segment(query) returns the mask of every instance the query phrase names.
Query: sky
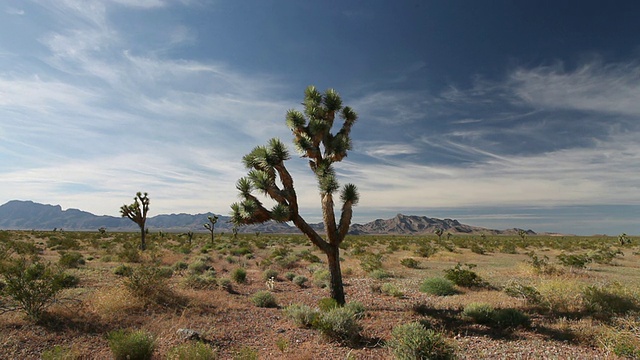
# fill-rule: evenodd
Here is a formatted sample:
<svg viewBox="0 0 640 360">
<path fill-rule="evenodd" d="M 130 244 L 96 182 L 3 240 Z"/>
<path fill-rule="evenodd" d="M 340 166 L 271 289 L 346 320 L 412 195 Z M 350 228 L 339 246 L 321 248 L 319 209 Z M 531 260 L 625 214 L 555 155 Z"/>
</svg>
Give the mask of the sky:
<svg viewBox="0 0 640 360">
<path fill-rule="evenodd" d="M 136 191 L 148 192 L 151 200 L 150 215 L 212 212 L 228 216 L 230 204 L 238 200 L 235 182 L 246 173 L 241 157 L 274 136 L 289 144 L 293 157 L 286 163 L 293 175 L 303 216 L 310 222 L 322 221 L 317 186 L 305 160 L 296 155 L 284 118 L 288 109 L 300 109 L 306 86 L 336 90 L 359 117 L 352 131 L 353 148 L 346 159 L 335 165 L 340 183 L 356 183 L 361 199 L 354 212 L 354 223 L 391 218 L 398 214 L 457 219 L 466 224 L 497 229 L 517 227 L 536 231 L 581 234 L 640 234 L 640 20 L 640 1 L 397 0 L 340 1 L 260 0 L 4 0 L 0 8 L 0 204 L 16 199 L 80 209 L 100 215 L 119 215 L 120 205 L 132 203 Z"/>
</svg>

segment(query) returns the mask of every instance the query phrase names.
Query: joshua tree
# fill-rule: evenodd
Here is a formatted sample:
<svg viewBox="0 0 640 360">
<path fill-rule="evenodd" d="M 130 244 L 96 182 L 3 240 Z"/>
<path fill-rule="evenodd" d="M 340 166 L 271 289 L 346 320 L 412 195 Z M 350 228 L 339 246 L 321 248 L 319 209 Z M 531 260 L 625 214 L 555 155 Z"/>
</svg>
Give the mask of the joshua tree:
<svg viewBox="0 0 640 360">
<path fill-rule="evenodd" d="M 139 191 L 134 198 L 134 203 L 127 205 L 123 205 L 120 209 L 122 217 L 126 217 L 133 221 L 140 227 L 141 231 L 141 238 L 140 249 L 145 251 L 146 247 L 145 236 L 146 238 L 145 224 L 149 207 L 149 200 L 148 195 L 146 192 L 143 194 Z"/>
<path fill-rule="evenodd" d="M 214 215 L 212 216 L 208 216 L 209 223 L 206 223 L 202 225 L 211 233 L 211 245 L 213 245 L 214 241 L 214 227 L 218 220 L 218 216 Z"/>
<path fill-rule="evenodd" d="M 525 239 L 527 235 L 527 232 L 525 230 L 521 229 L 518 230 L 518 235 L 520 236 L 522 240 L 526 240 Z"/>
<path fill-rule="evenodd" d="M 623 246 L 628 243 L 632 243 L 631 242 L 626 233 L 623 233 L 618 236 L 618 241 L 619 241 L 621 246 Z"/>
<path fill-rule="evenodd" d="M 342 188 L 340 196 L 342 207 L 340 219 L 336 221 L 334 210 L 334 193 L 340 188 L 332 164 L 340 161 L 347 156 L 347 151 L 351 149 L 350 131 L 357 118 L 356 113 L 349 107 L 343 107 L 341 98 L 332 88 L 322 93 L 312 86 L 305 90 L 304 113 L 296 110 L 288 110 L 285 122 L 293 134 L 295 147 L 302 156 L 309 158 L 309 166 L 316 176 L 319 188 L 326 239 L 322 237 L 300 216 L 297 197 L 292 178 L 284 163 L 290 156 L 286 146 L 278 139 L 271 139 L 266 146 L 258 146 L 242 158 L 246 168 L 250 169 L 247 176 L 238 180 L 236 186 L 243 200 L 239 203 L 232 204 L 232 221 L 236 224 L 246 224 L 261 223 L 271 220 L 282 222 L 290 221 L 308 237 L 311 242 L 326 254 L 331 277 L 330 286 L 330 296 L 340 304 L 345 304 L 345 299 L 339 257 L 339 246 L 347 234 L 352 218 L 352 209 L 358 202 L 359 196 L 356 186 L 348 183 Z M 254 189 L 274 200 L 276 204 L 269 210 L 251 193 Z M 337 115 L 344 120 L 341 129 L 335 134 L 330 133 Z"/>
<path fill-rule="evenodd" d="M 445 231 L 441 228 L 438 228 L 433 232 L 438 236 L 438 240 L 441 241 L 441 238 L 444 232 Z"/>
</svg>

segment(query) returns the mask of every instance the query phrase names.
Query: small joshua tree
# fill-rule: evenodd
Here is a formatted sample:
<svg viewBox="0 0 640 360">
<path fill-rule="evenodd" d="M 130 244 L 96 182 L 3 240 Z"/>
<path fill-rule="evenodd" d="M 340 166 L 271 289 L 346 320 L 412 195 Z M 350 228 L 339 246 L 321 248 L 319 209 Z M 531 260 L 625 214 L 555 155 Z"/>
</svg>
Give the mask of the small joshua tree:
<svg viewBox="0 0 640 360">
<path fill-rule="evenodd" d="M 238 180 L 236 186 L 243 200 L 239 203 L 232 204 L 232 220 L 236 225 L 243 224 L 263 223 L 270 220 L 281 222 L 290 221 L 308 237 L 311 242 L 326 254 L 330 273 L 330 296 L 340 304 L 345 304 L 345 299 L 339 257 L 339 247 L 348 232 L 352 217 L 352 209 L 358 202 L 359 196 L 356 186 L 352 184 L 345 185 L 341 192 L 342 210 L 340 218 L 337 223 L 334 211 L 334 193 L 340 188 L 332 164 L 345 158 L 351 147 L 350 131 L 357 118 L 356 113 L 349 107 L 343 107 L 341 98 L 336 91 L 330 89 L 323 94 L 311 85 L 305 90 L 304 113 L 296 110 L 288 110 L 285 121 L 293 134 L 295 147 L 302 156 L 309 159 L 309 166 L 316 176 L 319 188 L 326 239 L 322 238 L 300 215 L 298 202 L 293 180 L 284 163 L 290 156 L 286 146 L 278 139 L 271 139 L 266 146 L 258 146 L 243 158 L 244 166 L 250 170 L 247 176 Z M 274 200 L 276 204 L 271 210 L 265 208 L 260 200 L 251 193 L 256 190 Z M 334 135 L 331 131 L 336 115 L 344 120 L 341 129 Z"/>
<path fill-rule="evenodd" d="M 141 237 L 140 250 L 146 250 L 146 244 L 145 240 L 146 236 L 145 225 L 149 208 L 149 200 L 148 195 L 146 192 L 143 194 L 139 191 L 134 198 L 134 203 L 127 205 L 123 205 L 120 209 L 122 217 L 126 217 L 133 221 L 140 227 L 141 233 Z"/>
<path fill-rule="evenodd" d="M 218 220 L 218 216 L 216 215 L 212 215 L 214 216 L 208 216 L 209 223 L 205 223 L 203 226 L 211 233 L 211 245 L 213 245 L 214 241 L 214 232 L 215 224 L 216 224 Z"/>
<path fill-rule="evenodd" d="M 434 232 L 438 237 L 439 242 L 440 241 L 444 232 L 445 231 L 441 228 L 437 228 Z"/>
</svg>

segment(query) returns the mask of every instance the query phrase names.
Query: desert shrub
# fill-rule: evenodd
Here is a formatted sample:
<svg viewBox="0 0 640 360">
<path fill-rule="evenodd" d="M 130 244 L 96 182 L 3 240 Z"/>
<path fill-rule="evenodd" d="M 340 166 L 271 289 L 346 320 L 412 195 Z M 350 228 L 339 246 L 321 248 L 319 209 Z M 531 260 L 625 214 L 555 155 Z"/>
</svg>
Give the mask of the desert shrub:
<svg viewBox="0 0 640 360">
<path fill-rule="evenodd" d="M 435 248 L 429 244 L 422 244 L 415 250 L 415 254 L 418 256 L 422 257 L 427 258 L 433 255 L 437 252 L 436 248 Z"/>
<path fill-rule="evenodd" d="M 276 279 L 277 279 L 278 274 L 279 274 L 277 270 L 271 269 L 266 269 L 262 274 L 262 276 L 263 280 L 267 281 L 272 278 L 275 280 Z"/>
<path fill-rule="evenodd" d="M 321 311 L 326 312 L 338 307 L 340 307 L 339 306 L 338 302 L 334 299 L 329 297 L 324 297 L 326 298 L 321 298 L 318 302 L 318 306 Z"/>
<path fill-rule="evenodd" d="M 235 268 L 231 273 L 231 279 L 235 282 L 239 284 L 246 283 L 247 279 L 246 280 L 247 273 L 245 269 L 243 268 Z"/>
<path fill-rule="evenodd" d="M 298 255 L 299 259 L 305 260 L 311 263 L 321 263 L 321 259 L 310 251 L 308 250 L 302 250 Z"/>
<path fill-rule="evenodd" d="M 540 283 L 537 288 L 541 294 L 542 300 L 541 305 L 553 312 L 558 313 L 565 313 L 582 311 L 582 295 L 583 285 L 579 282 L 568 279 L 555 279 L 546 281 Z"/>
<path fill-rule="evenodd" d="M 231 280 L 226 278 L 224 278 L 219 280 L 218 284 L 220 287 L 222 289 L 230 293 L 234 292 L 233 291 L 233 288 Z"/>
<path fill-rule="evenodd" d="M 297 326 L 309 328 L 313 326 L 316 322 L 320 315 L 320 312 L 306 305 L 300 304 L 292 304 L 284 309 L 284 313 L 288 318 L 292 319 Z"/>
<path fill-rule="evenodd" d="M 633 359 L 640 359 L 640 316 L 636 315 L 635 317 L 616 318 L 616 323 L 611 326 L 603 326 L 596 338 L 598 345 L 622 358 Z"/>
<path fill-rule="evenodd" d="M 352 312 L 357 319 L 359 319 L 363 317 L 365 313 L 366 309 L 366 308 L 362 303 L 357 301 L 352 301 L 354 302 L 345 303 L 344 308 Z"/>
<path fill-rule="evenodd" d="M 59 280 L 60 284 L 63 288 L 71 288 L 75 287 L 80 283 L 80 279 L 79 277 L 75 275 L 62 272 L 62 273 Z"/>
<path fill-rule="evenodd" d="M 161 304 L 170 302 L 175 297 L 167 281 L 166 277 L 163 276 L 160 268 L 154 264 L 149 264 L 144 266 L 139 266 L 133 269 L 130 275 L 125 278 L 124 284 L 128 291 L 134 296 L 146 302 Z"/>
<path fill-rule="evenodd" d="M 114 268 L 113 272 L 115 275 L 122 276 L 129 276 L 132 274 L 133 270 L 134 269 L 130 266 L 123 264 L 121 264 Z"/>
<path fill-rule="evenodd" d="M 373 272 L 371 271 L 382 269 L 382 261 L 383 255 L 381 254 L 366 253 L 361 256 L 360 261 L 360 265 L 363 270 L 368 273 Z"/>
<path fill-rule="evenodd" d="M 50 236 L 47 241 L 47 247 L 51 249 L 60 250 L 80 250 L 80 242 L 76 239 L 65 236 L 61 237 L 55 236 Z"/>
<path fill-rule="evenodd" d="M 454 348 L 445 340 L 443 335 L 430 329 L 426 329 L 421 323 L 415 322 L 393 327 L 392 336 L 387 345 L 392 351 L 396 359 L 403 360 L 428 359 L 444 360 L 455 358 Z"/>
<path fill-rule="evenodd" d="M 387 279 L 392 277 L 392 274 L 382 269 L 377 269 L 369 273 L 369 275 L 371 278 L 380 280 Z"/>
<path fill-rule="evenodd" d="M 170 278 L 173 276 L 174 272 L 174 271 L 171 267 L 167 266 L 163 266 L 158 268 L 158 275 L 161 277 L 166 278 Z"/>
<path fill-rule="evenodd" d="M 0 263 L 0 275 L 3 279 L 3 286 L 0 286 L 0 311 L 22 311 L 32 320 L 37 321 L 41 319 L 47 307 L 54 303 L 60 291 L 65 288 L 65 274 L 60 269 L 48 264 L 43 263 L 38 260 L 33 261 L 29 261 L 24 258 L 18 258 Z"/>
<path fill-rule="evenodd" d="M 569 254 L 561 253 L 556 258 L 561 264 L 565 266 L 579 268 L 585 268 L 587 264 L 593 261 L 585 254 Z"/>
<path fill-rule="evenodd" d="M 476 243 L 472 243 L 470 247 L 470 250 L 474 253 L 482 255 L 486 254 L 486 251 L 484 247 Z"/>
<path fill-rule="evenodd" d="M 407 267 L 407 268 L 418 269 L 419 267 L 419 262 L 416 260 L 412 258 L 405 258 L 400 261 L 400 263 L 401 265 Z"/>
<path fill-rule="evenodd" d="M 284 274 L 285 279 L 286 279 L 290 281 L 293 281 L 294 279 L 297 275 L 293 272 L 288 272 Z"/>
<path fill-rule="evenodd" d="M 259 359 L 259 355 L 258 351 L 248 346 L 243 346 L 243 347 L 239 349 L 233 358 L 235 360 L 257 360 Z"/>
<path fill-rule="evenodd" d="M 515 254 L 517 253 L 516 244 L 512 242 L 506 242 L 501 246 L 500 251 L 501 252 L 505 254 Z"/>
<path fill-rule="evenodd" d="M 169 351 L 167 359 L 170 360 L 212 360 L 217 359 L 216 352 L 208 345 L 201 342 L 192 342 L 176 346 Z"/>
<path fill-rule="evenodd" d="M 497 326 L 503 328 L 512 328 L 520 326 L 528 327 L 531 323 L 529 316 L 525 314 L 521 311 L 517 309 L 509 308 L 495 310 L 492 315 L 492 323 Z"/>
<path fill-rule="evenodd" d="M 188 269 L 190 273 L 195 274 L 201 274 L 203 273 L 211 267 L 204 261 L 202 260 L 198 260 L 188 265 Z"/>
<path fill-rule="evenodd" d="M 607 286 L 598 286 L 592 285 L 585 288 L 582 293 L 583 305 L 586 311 L 592 314 L 600 316 L 608 317 L 615 314 L 624 314 L 639 308 L 638 303 L 634 295 L 627 292 L 625 288 L 617 282 Z"/>
<path fill-rule="evenodd" d="M 82 254 L 78 252 L 61 252 L 58 262 L 59 265 L 65 268 L 77 268 L 81 265 L 85 265 L 85 260 Z"/>
<path fill-rule="evenodd" d="M 473 264 L 463 264 L 459 263 L 453 268 L 444 270 L 445 274 L 445 278 L 451 281 L 456 285 L 464 287 L 476 287 L 485 286 L 486 284 L 478 274 L 471 270 L 477 265 Z M 466 265 L 466 269 L 462 267 Z"/>
<path fill-rule="evenodd" d="M 394 285 L 390 283 L 385 283 L 381 285 L 380 291 L 385 294 L 390 296 L 397 297 L 403 297 L 404 295 L 405 294 Z"/>
<path fill-rule="evenodd" d="M 473 320 L 473 322 L 480 324 L 490 324 L 495 311 L 494 307 L 489 304 L 485 303 L 470 303 L 464 307 L 464 309 L 462 313 L 463 317 L 469 318 Z"/>
<path fill-rule="evenodd" d="M 545 255 L 541 258 L 536 255 L 533 251 L 527 253 L 530 259 L 528 263 L 532 266 L 534 273 L 539 274 L 551 275 L 557 273 L 558 271 L 554 266 L 549 263 L 549 258 Z"/>
<path fill-rule="evenodd" d="M 132 243 L 124 243 L 122 248 L 117 254 L 119 260 L 124 262 L 135 263 L 139 263 L 141 260 L 141 255 L 139 250 L 137 246 Z"/>
<path fill-rule="evenodd" d="M 257 307 L 268 308 L 274 308 L 278 306 L 275 296 L 269 291 L 259 291 L 254 294 L 251 298 L 252 303 Z"/>
<path fill-rule="evenodd" d="M 212 276 L 194 274 L 190 274 L 184 278 L 183 282 L 184 286 L 194 289 L 212 289 L 214 288 L 219 284 L 216 278 Z"/>
<path fill-rule="evenodd" d="M 542 295 L 535 287 L 522 284 L 514 280 L 510 281 L 504 286 L 503 291 L 509 296 L 517 298 L 524 299 L 527 303 L 536 305 L 542 303 Z"/>
<path fill-rule="evenodd" d="M 361 327 L 357 320 L 356 314 L 350 309 L 346 307 L 337 307 L 321 314 L 315 326 L 321 333 L 330 339 L 345 342 L 355 342 L 360 337 Z"/>
<path fill-rule="evenodd" d="M 433 295 L 441 296 L 445 296 L 457 294 L 456 290 L 453 283 L 449 280 L 444 278 L 435 277 L 433 278 L 428 278 L 424 280 L 420 287 L 420 291 L 426 293 Z"/>
<path fill-rule="evenodd" d="M 188 269 L 188 265 L 189 266 L 186 262 L 182 261 L 177 261 L 177 262 L 173 264 L 173 270 L 179 272 Z"/>
<path fill-rule="evenodd" d="M 65 347 L 57 345 L 52 348 L 42 352 L 41 357 L 42 360 L 73 360 L 80 359 L 81 355 L 69 347 Z"/>
<path fill-rule="evenodd" d="M 625 254 L 619 249 L 612 250 L 610 247 L 604 247 L 596 250 L 591 251 L 586 255 L 594 262 L 601 264 L 612 264 L 613 260 L 618 256 L 622 256 Z"/>
<path fill-rule="evenodd" d="M 108 334 L 108 340 L 109 346 L 114 356 L 114 360 L 143 360 L 152 359 L 153 353 L 155 349 L 155 340 L 151 335 L 141 330 L 137 331 L 117 330 Z"/>
<path fill-rule="evenodd" d="M 297 275 L 299 276 L 296 276 L 292 279 L 293 283 L 300 287 L 303 287 L 308 280 L 307 277 L 306 277 L 302 275 Z"/>
<path fill-rule="evenodd" d="M 323 288 L 328 287 L 330 283 L 330 273 L 329 271 L 325 269 L 320 269 L 322 270 L 318 270 L 313 273 L 313 284 L 316 286 Z"/>
</svg>

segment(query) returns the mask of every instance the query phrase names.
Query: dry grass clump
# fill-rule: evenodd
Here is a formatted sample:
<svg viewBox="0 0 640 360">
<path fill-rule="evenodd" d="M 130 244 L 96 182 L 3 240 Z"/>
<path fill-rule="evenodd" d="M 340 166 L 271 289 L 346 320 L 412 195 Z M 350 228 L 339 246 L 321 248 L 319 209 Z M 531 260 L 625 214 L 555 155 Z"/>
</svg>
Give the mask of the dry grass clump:
<svg viewBox="0 0 640 360">
<path fill-rule="evenodd" d="M 123 285 L 119 285 L 111 287 L 100 288 L 90 295 L 88 302 L 89 308 L 105 320 L 116 319 L 131 313 L 140 311 L 144 309 L 145 305 L 144 301 L 131 295 Z"/>
</svg>

